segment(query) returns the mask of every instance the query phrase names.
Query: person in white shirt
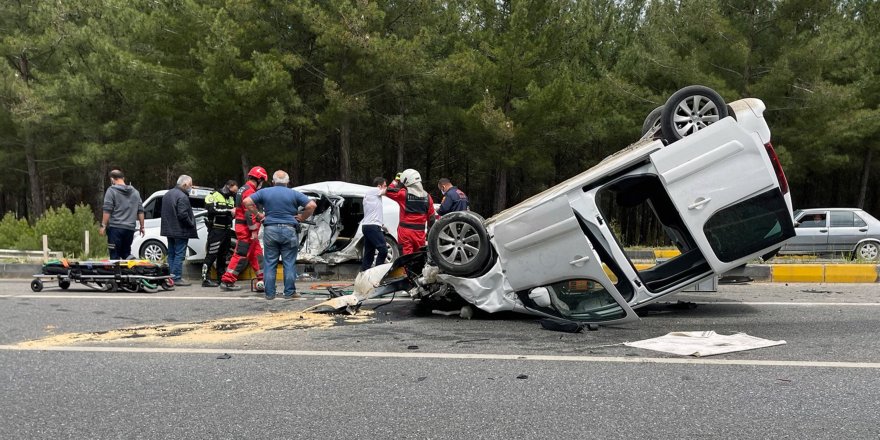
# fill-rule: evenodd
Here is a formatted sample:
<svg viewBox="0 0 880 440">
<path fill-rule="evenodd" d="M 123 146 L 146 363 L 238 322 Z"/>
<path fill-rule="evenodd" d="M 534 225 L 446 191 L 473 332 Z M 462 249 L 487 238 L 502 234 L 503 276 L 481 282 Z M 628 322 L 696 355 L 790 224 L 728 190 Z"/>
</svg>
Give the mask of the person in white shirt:
<svg viewBox="0 0 880 440">
<path fill-rule="evenodd" d="M 385 179 L 381 177 L 376 177 L 373 182 L 374 187 L 366 191 L 363 201 L 364 218 L 360 223 L 364 239 L 364 249 L 361 267 L 361 271 L 367 270 L 377 264 L 383 264 L 386 259 L 388 251 L 383 232 L 383 209 L 382 196 L 386 193 L 387 183 Z"/>
</svg>

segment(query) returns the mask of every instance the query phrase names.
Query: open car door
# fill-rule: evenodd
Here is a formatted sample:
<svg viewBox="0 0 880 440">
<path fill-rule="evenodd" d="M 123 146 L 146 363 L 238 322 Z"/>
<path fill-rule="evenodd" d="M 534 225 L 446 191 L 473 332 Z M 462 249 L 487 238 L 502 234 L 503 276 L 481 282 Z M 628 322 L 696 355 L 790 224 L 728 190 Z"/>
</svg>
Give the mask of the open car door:
<svg viewBox="0 0 880 440">
<path fill-rule="evenodd" d="M 574 207 L 570 204 L 568 195 L 562 194 L 537 204 L 530 210 L 495 224 L 493 232 L 496 238 L 498 255 L 503 264 L 506 281 L 517 294 L 523 304 L 534 311 L 574 321 L 589 323 L 622 323 L 639 319 L 619 290 L 619 286 L 630 286 L 626 283 L 615 284 L 605 271 L 606 266 L 594 249 L 588 234 L 592 234 Z M 574 189 L 575 197 L 584 197 L 580 187 Z M 617 266 L 608 256 L 608 264 Z"/>
<path fill-rule="evenodd" d="M 746 132 L 733 118 L 727 118 L 652 153 L 650 158 L 675 208 L 706 262 L 717 273 L 722 273 L 739 266 L 751 259 L 779 246 L 782 242 L 795 235 L 790 212 L 779 186 L 766 149 L 755 134 Z"/>
<path fill-rule="evenodd" d="M 340 220 L 340 209 L 344 201 L 343 197 L 316 191 L 307 191 L 303 193 L 316 202 L 317 206 L 312 216 L 307 223 L 302 224 L 302 230 L 300 238 L 300 250 L 297 257 L 299 261 L 313 262 L 336 242 L 342 227 Z"/>
</svg>

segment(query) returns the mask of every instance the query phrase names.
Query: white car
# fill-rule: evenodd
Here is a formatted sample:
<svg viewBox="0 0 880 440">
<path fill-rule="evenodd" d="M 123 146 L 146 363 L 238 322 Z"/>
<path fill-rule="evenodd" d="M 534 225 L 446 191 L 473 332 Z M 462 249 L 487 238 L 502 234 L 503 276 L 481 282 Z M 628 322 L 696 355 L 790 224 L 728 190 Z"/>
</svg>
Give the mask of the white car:
<svg viewBox="0 0 880 440">
<path fill-rule="evenodd" d="M 715 91 L 701 86 L 690 86 L 674 94 L 661 109 L 659 121 L 648 120 L 642 139 L 605 159 L 594 167 L 485 220 L 470 212 L 456 212 L 441 217 L 428 233 L 428 252 L 400 257 L 392 266 L 375 269 L 386 271 L 379 287 L 355 292 L 361 299 L 404 289 L 416 298 L 470 304 L 487 312 L 514 311 L 593 324 L 626 322 L 639 319 L 633 309 L 740 266 L 757 257 L 779 249 L 784 242 L 795 235 L 788 184 L 770 140 L 770 131 L 763 117 L 764 105 L 759 99 L 742 99 L 727 105 Z M 682 254 L 647 269 L 640 269 L 629 259 L 608 221 L 612 213 L 634 213 L 639 206 L 652 213 Z M 377 278 L 369 270 L 363 278 Z"/>
<path fill-rule="evenodd" d="M 137 257 L 155 262 L 165 261 L 167 254 L 167 239 L 160 235 L 162 198 L 169 190 L 161 190 L 153 193 L 144 201 L 145 233 L 142 238 L 136 231 L 131 250 Z M 205 199 L 215 189 L 204 187 L 192 187 L 189 197 L 195 215 L 198 238 L 189 240 L 186 255 L 186 261 L 200 262 L 205 259 L 207 235 Z"/>
<path fill-rule="evenodd" d="M 302 262 L 335 264 L 352 260 L 360 260 L 363 252 L 363 235 L 359 224 L 363 217 L 363 199 L 366 191 L 374 187 L 338 181 L 329 181 L 304 185 L 294 188 L 316 201 L 318 206 L 308 224 L 303 224 L 300 246 L 297 260 Z M 397 239 L 397 229 L 399 221 L 399 207 L 397 203 L 383 196 L 383 220 L 385 228 L 385 239 L 388 250 L 387 262 L 395 260 L 400 254 Z"/>
</svg>

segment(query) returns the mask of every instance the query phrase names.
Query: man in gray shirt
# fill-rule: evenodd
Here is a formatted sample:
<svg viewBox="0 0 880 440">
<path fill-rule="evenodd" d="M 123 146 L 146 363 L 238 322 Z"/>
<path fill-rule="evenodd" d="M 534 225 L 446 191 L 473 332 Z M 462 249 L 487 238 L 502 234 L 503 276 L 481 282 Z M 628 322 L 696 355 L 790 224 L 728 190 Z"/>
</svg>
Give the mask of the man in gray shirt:
<svg viewBox="0 0 880 440">
<path fill-rule="evenodd" d="M 110 259 L 128 259 L 131 254 L 131 245 L 134 237 L 134 233 L 138 222 L 140 235 L 144 236 L 144 210 L 141 197 L 138 191 L 130 185 L 125 184 L 124 175 L 121 170 L 115 169 L 110 172 L 111 186 L 106 190 L 102 208 L 103 212 L 100 231 L 100 235 L 107 235 Z"/>
</svg>

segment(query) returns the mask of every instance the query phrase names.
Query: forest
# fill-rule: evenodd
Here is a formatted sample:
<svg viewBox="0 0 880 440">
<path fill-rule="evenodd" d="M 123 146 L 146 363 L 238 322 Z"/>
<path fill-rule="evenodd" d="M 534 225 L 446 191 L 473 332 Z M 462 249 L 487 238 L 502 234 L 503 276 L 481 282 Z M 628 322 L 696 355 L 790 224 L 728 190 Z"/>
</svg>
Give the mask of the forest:
<svg viewBox="0 0 880 440">
<path fill-rule="evenodd" d="M 34 222 L 48 210 L 85 204 L 98 214 L 111 167 L 121 167 L 142 196 L 171 187 L 179 174 L 190 174 L 197 185 L 216 187 L 229 178 L 240 179 L 253 164 L 290 172 L 292 186 L 331 179 L 367 184 L 376 176 L 390 177 L 407 167 L 417 169 L 437 199 L 436 179 L 447 176 L 470 196 L 472 209 L 487 217 L 583 171 L 638 139 L 645 116 L 681 87 L 697 83 L 715 89 L 729 102 L 745 97 L 762 98 L 776 148 L 790 182 L 795 207 L 860 207 L 880 217 L 877 181 L 880 150 L 880 0 L 38 0 L 4 0 L 0 2 L 0 173 L 0 210 Z M 662 234 L 657 224 L 638 214 L 611 219 L 626 244 L 657 244 Z"/>
</svg>

